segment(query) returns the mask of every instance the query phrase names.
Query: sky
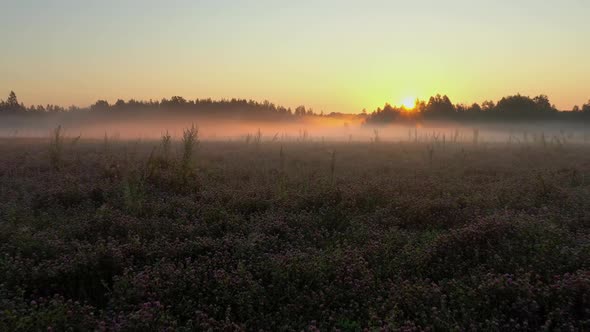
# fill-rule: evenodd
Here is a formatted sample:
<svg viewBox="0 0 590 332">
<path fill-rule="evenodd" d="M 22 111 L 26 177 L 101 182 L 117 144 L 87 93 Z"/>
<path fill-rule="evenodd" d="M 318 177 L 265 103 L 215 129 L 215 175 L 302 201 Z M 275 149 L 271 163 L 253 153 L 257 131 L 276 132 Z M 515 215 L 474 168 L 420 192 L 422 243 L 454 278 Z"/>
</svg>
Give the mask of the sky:
<svg viewBox="0 0 590 332">
<path fill-rule="evenodd" d="M 232 0 L 101 0 L 0 0 L 0 99 L 13 90 L 24 104 L 89 105 L 99 99 L 158 99 L 178 95 L 188 98 L 246 98 L 293 107 L 301 104 L 326 112 L 358 112 L 365 108 L 370 111 L 387 102 L 398 105 L 411 96 L 424 99 L 437 93 L 446 94 L 456 103 L 472 103 L 518 93 L 533 96 L 545 93 L 559 109 L 569 109 L 590 100 L 590 0 L 414 0 L 410 1 L 344 0 Z"/>
</svg>

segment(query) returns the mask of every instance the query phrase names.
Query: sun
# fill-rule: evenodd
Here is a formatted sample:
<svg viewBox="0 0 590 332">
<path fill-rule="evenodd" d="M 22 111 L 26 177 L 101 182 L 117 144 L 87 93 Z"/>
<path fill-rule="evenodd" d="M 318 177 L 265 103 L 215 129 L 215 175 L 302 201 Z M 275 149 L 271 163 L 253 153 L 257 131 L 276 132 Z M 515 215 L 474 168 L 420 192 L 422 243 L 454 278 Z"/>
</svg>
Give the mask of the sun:
<svg viewBox="0 0 590 332">
<path fill-rule="evenodd" d="M 411 109 L 415 108 L 416 104 L 416 99 L 413 97 L 405 97 L 402 102 L 402 106 L 407 109 Z"/>
</svg>

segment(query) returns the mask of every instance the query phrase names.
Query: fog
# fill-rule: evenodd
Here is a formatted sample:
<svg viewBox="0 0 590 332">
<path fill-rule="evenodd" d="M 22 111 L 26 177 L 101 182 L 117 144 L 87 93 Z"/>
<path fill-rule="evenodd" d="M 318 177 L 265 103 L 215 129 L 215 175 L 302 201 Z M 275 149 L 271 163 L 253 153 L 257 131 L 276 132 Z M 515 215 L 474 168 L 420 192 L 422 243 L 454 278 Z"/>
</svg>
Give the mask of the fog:
<svg viewBox="0 0 590 332">
<path fill-rule="evenodd" d="M 127 140 L 140 139 L 158 139 L 167 132 L 175 139 L 179 139 L 182 135 L 183 130 L 194 124 L 199 130 L 199 139 L 205 141 L 231 141 L 246 140 L 250 137 L 261 136 L 262 141 L 324 141 L 383 142 L 390 141 L 427 142 L 431 141 L 464 142 L 532 142 L 542 138 L 547 141 L 556 140 L 572 142 L 588 142 L 590 137 L 590 131 L 583 125 L 561 122 L 513 123 L 502 122 L 486 123 L 411 122 L 389 125 L 371 126 L 364 123 L 362 117 L 351 115 L 343 115 L 335 117 L 321 116 L 310 116 L 280 121 L 262 120 L 256 121 L 247 119 L 211 117 L 179 116 L 109 119 L 86 117 L 75 118 L 64 115 L 43 117 L 4 117 L 0 127 L 0 137 L 32 137 L 39 138 L 48 137 L 56 127 L 61 126 L 66 136 L 87 139 L 102 139 L 106 136 L 110 138 Z"/>
</svg>

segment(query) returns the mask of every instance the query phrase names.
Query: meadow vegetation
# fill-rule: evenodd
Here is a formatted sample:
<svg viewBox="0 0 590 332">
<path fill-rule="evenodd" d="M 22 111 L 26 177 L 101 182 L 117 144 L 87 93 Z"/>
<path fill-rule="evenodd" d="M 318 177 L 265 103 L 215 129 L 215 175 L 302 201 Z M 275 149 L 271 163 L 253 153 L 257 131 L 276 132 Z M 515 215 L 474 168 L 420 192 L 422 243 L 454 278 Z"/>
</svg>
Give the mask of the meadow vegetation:
<svg viewBox="0 0 590 332">
<path fill-rule="evenodd" d="M 254 330 L 274 331 L 449 330 L 590 330 L 590 145 L 542 138 L 489 144 L 477 131 L 470 139 L 435 135 L 424 141 L 411 129 L 405 142 L 382 141 L 376 129 L 370 142 L 334 142 L 309 139 L 288 142 L 254 133 L 242 141 L 224 142 L 201 141 L 195 125 L 176 138 L 165 132 L 160 141 L 71 138 L 58 127 L 49 139 L 4 138 L 0 140 L 0 331 L 54 331 L 77 330 L 131 331 Z"/>
</svg>

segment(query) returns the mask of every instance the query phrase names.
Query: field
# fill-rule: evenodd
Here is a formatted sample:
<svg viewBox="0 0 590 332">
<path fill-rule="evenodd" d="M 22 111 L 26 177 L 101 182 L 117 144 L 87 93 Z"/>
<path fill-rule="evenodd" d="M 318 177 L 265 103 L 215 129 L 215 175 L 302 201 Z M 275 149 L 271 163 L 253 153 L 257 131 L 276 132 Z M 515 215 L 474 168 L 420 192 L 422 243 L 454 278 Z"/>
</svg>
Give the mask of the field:
<svg viewBox="0 0 590 332">
<path fill-rule="evenodd" d="M 431 141 L 409 142 L 271 142 L 255 136 L 232 142 L 197 141 L 196 132 L 187 132 L 184 141 L 165 138 L 161 141 L 89 140 L 63 137 L 59 132 L 51 139 L 0 139 L 0 331 L 106 330 L 111 331 L 192 330 L 341 331 L 380 330 L 590 330 L 590 145 L 562 142 L 519 142 L 503 143 Z"/>
</svg>

